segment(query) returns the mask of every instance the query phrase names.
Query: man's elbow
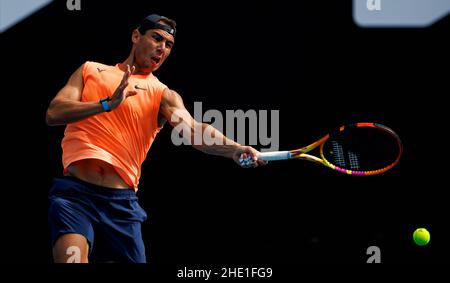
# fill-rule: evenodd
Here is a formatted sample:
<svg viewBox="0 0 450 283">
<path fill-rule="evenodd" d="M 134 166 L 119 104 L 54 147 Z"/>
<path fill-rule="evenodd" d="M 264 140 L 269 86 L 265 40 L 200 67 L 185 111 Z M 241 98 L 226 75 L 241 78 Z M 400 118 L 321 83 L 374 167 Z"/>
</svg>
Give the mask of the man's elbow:
<svg viewBox="0 0 450 283">
<path fill-rule="evenodd" d="M 45 116 L 46 124 L 49 126 L 53 126 L 60 125 L 56 116 L 54 112 L 49 108 L 46 113 L 46 118 Z"/>
<path fill-rule="evenodd" d="M 47 110 L 45 118 L 46 122 L 47 125 L 50 126 L 54 126 L 55 124 L 54 118 L 52 116 L 49 110 Z"/>
</svg>

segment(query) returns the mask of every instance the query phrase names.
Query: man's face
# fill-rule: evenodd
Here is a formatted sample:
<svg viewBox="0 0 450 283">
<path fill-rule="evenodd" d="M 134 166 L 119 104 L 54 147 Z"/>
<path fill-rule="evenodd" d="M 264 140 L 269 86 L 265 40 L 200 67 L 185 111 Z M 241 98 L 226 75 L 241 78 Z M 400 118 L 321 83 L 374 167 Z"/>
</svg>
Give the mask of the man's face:
<svg viewBox="0 0 450 283">
<path fill-rule="evenodd" d="M 152 72 L 158 69 L 169 55 L 173 47 L 174 43 L 174 37 L 165 31 L 158 29 L 147 30 L 144 35 L 140 34 L 137 29 L 133 35 L 133 41 L 135 44 L 135 62 L 138 69 L 150 70 Z"/>
</svg>

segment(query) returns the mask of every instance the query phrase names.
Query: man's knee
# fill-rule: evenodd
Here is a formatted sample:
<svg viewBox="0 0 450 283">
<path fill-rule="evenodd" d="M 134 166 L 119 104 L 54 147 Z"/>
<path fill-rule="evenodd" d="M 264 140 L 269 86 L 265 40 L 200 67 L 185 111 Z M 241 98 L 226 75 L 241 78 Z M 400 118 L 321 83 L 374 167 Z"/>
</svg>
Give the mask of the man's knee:
<svg viewBox="0 0 450 283">
<path fill-rule="evenodd" d="M 87 263 L 88 259 L 89 245 L 87 239 L 81 234 L 70 233 L 62 235 L 57 239 L 53 248 L 53 255 L 55 263 Z"/>
</svg>

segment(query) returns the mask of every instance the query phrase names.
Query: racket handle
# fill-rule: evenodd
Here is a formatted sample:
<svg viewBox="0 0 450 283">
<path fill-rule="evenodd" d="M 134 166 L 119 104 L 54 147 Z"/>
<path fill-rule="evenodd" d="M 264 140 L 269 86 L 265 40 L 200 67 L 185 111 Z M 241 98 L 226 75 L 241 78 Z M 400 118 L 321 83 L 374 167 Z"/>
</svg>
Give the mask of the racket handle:
<svg viewBox="0 0 450 283">
<path fill-rule="evenodd" d="M 276 151 L 272 152 L 264 152 L 259 154 L 258 157 L 259 159 L 267 161 L 285 160 L 291 158 L 291 153 L 288 151 Z"/>
</svg>

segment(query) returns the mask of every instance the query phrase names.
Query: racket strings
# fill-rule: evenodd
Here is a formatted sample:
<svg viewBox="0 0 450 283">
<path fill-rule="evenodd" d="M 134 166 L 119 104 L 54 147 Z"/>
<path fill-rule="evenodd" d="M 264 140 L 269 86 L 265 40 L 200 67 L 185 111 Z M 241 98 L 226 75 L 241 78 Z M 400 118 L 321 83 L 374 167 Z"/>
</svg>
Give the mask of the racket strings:
<svg viewBox="0 0 450 283">
<path fill-rule="evenodd" d="M 352 170 L 360 170 L 360 163 L 359 159 L 358 154 L 350 150 L 345 150 L 342 144 L 335 140 L 332 140 L 332 150 L 331 154 L 333 158 L 332 163 L 342 168 L 348 168 Z"/>
<path fill-rule="evenodd" d="M 360 169 L 360 165 L 359 158 L 357 154 L 351 151 L 349 151 L 347 156 L 348 156 L 349 161 L 351 170 L 358 170 Z"/>
<path fill-rule="evenodd" d="M 342 146 L 336 141 L 333 140 L 332 143 L 332 150 L 331 154 L 333 158 L 332 162 L 337 165 L 344 168 L 345 166 L 345 160 Z"/>
<path fill-rule="evenodd" d="M 398 161 L 398 158 L 401 153 L 401 145 L 398 141 L 396 136 L 387 131 L 368 127 L 358 128 L 349 128 L 339 132 L 333 133 L 323 146 L 323 154 L 325 159 L 331 164 L 344 170 L 361 171 L 371 171 L 383 169 Z"/>
</svg>

